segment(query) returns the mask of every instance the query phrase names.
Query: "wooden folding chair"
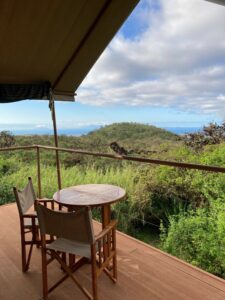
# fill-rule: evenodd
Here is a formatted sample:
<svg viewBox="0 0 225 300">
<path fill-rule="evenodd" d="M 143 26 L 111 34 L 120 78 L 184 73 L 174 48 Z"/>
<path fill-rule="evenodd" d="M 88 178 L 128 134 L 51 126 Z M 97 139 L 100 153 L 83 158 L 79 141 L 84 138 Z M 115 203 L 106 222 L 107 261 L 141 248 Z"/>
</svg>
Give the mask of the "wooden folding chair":
<svg viewBox="0 0 225 300">
<path fill-rule="evenodd" d="M 22 265 L 22 271 L 25 272 L 28 270 L 32 253 L 33 245 L 39 246 L 41 243 L 39 235 L 39 228 L 37 216 L 35 209 L 37 199 L 35 193 L 31 177 L 28 178 L 28 183 L 25 188 L 21 191 L 15 187 L 13 188 L 18 209 L 19 213 L 20 222 L 21 238 L 21 243 Z M 38 201 L 44 203 L 45 207 L 49 202 L 53 210 L 54 208 L 54 201 L 50 199 L 38 199 Z M 27 256 L 26 246 L 29 246 L 29 251 Z M 29 235 L 31 238 L 29 239 L 25 238 Z"/>
<path fill-rule="evenodd" d="M 40 227 L 42 251 L 42 268 L 43 296 L 44 300 L 48 299 L 48 294 L 52 291 L 67 278 L 70 277 L 78 287 L 87 297 L 89 299 L 98 300 L 97 283 L 97 277 L 104 271 L 114 283 L 116 283 L 117 277 L 116 250 L 116 229 L 117 221 L 113 221 L 101 232 L 96 237 L 94 235 L 90 209 L 88 208 L 73 212 L 54 211 L 38 204 L 37 207 L 37 213 Z M 46 255 L 49 255 L 57 260 L 65 271 L 65 275 L 50 288 L 48 288 L 47 271 L 47 264 L 52 261 L 52 259 L 48 260 Z M 86 262 L 91 262 L 92 278 L 92 294 L 83 286 L 73 274 L 75 270 L 82 266 Z M 68 253 L 71 255 L 79 255 L 81 258 L 72 266 L 66 265 L 65 261 L 60 257 L 60 253 Z M 46 245 L 46 234 L 55 236 L 57 238 L 51 243 Z"/>
</svg>

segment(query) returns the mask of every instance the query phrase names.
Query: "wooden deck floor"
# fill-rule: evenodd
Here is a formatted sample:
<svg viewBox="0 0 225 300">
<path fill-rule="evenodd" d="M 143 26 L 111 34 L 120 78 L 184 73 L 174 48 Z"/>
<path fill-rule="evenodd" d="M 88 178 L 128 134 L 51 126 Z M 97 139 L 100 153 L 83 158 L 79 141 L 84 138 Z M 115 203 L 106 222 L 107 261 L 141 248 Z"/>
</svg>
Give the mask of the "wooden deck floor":
<svg viewBox="0 0 225 300">
<path fill-rule="evenodd" d="M 99 280 L 99 292 L 100 300 L 149 300 L 166 299 L 171 300 L 186 299 L 207 300 L 225 299 L 225 281 L 211 275 L 162 252 L 154 248 L 118 232 L 118 282 L 115 286 L 111 282 L 103 273 Z M 16 207 L 13 203 L 13 205 L 0 206 L 0 300 L 31 300 L 41 299 L 42 288 L 41 287 L 41 269 L 40 250 L 35 249 L 32 257 L 30 270 L 24 275 L 21 271 L 20 246 L 19 233 L 19 222 Z M 63 284 L 50 294 L 49 300 L 79 299 L 78 300 L 86 299 L 73 283 L 68 278 Z M 87 287 L 90 287 L 90 267 L 88 265 L 81 268 L 76 274 Z M 61 272 L 57 265 L 53 264 L 50 268 L 49 277 L 55 279 L 61 275 Z"/>
</svg>

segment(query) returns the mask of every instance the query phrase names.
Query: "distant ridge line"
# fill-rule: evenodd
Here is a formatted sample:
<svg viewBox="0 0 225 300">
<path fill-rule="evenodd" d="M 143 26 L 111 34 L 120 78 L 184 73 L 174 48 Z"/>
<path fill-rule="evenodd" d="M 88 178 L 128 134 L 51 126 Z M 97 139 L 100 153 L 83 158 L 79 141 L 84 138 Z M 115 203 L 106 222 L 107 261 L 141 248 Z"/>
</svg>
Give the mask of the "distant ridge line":
<svg viewBox="0 0 225 300">
<path fill-rule="evenodd" d="M 19 129 L 6 129 L 4 126 L 4 129 L 0 128 L 0 131 L 6 130 L 11 132 L 12 134 L 17 135 L 53 135 L 53 130 L 49 128 L 39 128 Z M 69 128 L 65 129 L 61 128 L 58 129 L 58 134 L 61 135 L 69 135 L 78 136 L 85 135 L 93 131 L 100 129 L 103 126 L 99 126 L 95 125 L 97 126 L 82 127 L 78 128 Z M 166 130 L 171 132 L 175 134 L 182 135 L 186 133 L 193 133 L 201 130 L 203 128 L 199 127 L 158 127 L 157 125 L 157 128 Z"/>
</svg>

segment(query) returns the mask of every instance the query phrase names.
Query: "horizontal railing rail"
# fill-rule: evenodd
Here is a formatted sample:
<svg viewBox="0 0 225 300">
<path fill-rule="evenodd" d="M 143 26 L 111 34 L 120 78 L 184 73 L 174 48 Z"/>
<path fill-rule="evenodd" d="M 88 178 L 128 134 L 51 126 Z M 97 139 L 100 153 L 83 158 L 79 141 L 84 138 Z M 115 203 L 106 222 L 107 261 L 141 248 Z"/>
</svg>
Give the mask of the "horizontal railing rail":
<svg viewBox="0 0 225 300">
<path fill-rule="evenodd" d="M 116 155 L 105 153 L 94 152 L 75 149 L 62 148 L 58 147 L 59 148 L 48 146 L 35 145 L 38 147 L 42 149 L 51 150 L 56 150 L 65 152 L 74 153 L 93 156 L 109 158 L 113 159 L 126 160 L 130 161 L 147 163 L 152 164 L 163 165 L 188 169 L 194 169 L 206 171 L 225 173 L 225 167 L 213 166 L 207 165 L 203 165 L 191 163 L 187 163 L 171 161 L 154 159 L 131 156 L 121 155 Z"/>
<path fill-rule="evenodd" d="M 21 150 L 30 150 L 39 148 L 40 149 L 59 151 L 71 153 L 100 157 L 115 159 L 120 160 L 125 160 L 144 163 L 162 165 L 173 167 L 183 168 L 188 169 L 193 169 L 207 171 L 225 173 L 225 167 L 206 165 L 192 163 L 188 163 L 172 161 L 156 159 L 146 158 L 133 156 L 121 155 L 117 155 L 105 153 L 96 152 L 88 151 L 77 149 L 65 148 L 49 146 L 39 145 L 31 145 L 29 146 L 20 146 L 14 147 L 0 148 L 0 152 L 10 151 Z"/>
<path fill-rule="evenodd" d="M 137 162 L 142 163 L 162 165 L 172 167 L 187 169 L 192 169 L 210 172 L 225 173 L 225 167 L 206 165 L 197 164 L 193 163 L 188 163 L 172 161 L 156 159 L 146 158 L 133 156 L 121 155 L 117 155 L 106 153 L 95 152 L 76 149 L 58 147 L 39 145 L 30 145 L 26 146 L 19 146 L 3 148 L 0 148 L 0 152 L 14 151 L 19 150 L 36 150 L 37 156 L 37 165 L 38 187 L 38 196 L 41 197 L 41 176 L 40 153 L 40 149 L 59 152 L 64 152 L 78 154 L 86 155 L 105 158 Z M 61 188 L 61 181 L 59 169 L 57 169 L 58 183 L 59 188 Z M 57 163 L 57 168 L 59 166 Z"/>
<path fill-rule="evenodd" d="M 12 147 L 0 148 L 0 152 L 12 151 L 17 150 L 28 150 L 37 149 L 38 145 L 30 145 L 26 146 L 20 146 Z"/>
</svg>

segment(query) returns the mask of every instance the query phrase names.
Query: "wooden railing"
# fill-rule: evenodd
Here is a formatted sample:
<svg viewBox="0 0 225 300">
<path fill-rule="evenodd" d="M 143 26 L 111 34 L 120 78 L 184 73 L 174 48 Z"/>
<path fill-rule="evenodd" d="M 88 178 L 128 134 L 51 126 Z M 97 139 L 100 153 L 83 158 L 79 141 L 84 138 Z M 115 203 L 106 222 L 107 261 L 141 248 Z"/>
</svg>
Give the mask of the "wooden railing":
<svg viewBox="0 0 225 300">
<path fill-rule="evenodd" d="M 42 198 L 41 197 L 42 190 L 41 187 L 41 175 L 40 152 L 41 149 L 51 151 L 56 151 L 56 164 L 58 183 L 58 188 L 61 189 L 61 177 L 59 159 L 58 152 L 76 153 L 77 154 L 88 155 L 98 157 L 102 157 L 111 159 L 124 160 L 142 163 L 149 164 L 154 164 L 181 168 L 188 169 L 192 169 L 212 172 L 221 173 L 225 173 L 225 167 L 213 166 L 207 165 L 203 165 L 191 163 L 187 163 L 179 162 L 164 160 L 145 158 L 132 156 L 120 155 L 116 155 L 105 153 L 94 152 L 81 150 L 77 149 L 64 148 L 48 146 L 38 145 L 30 145 L 28 146 L 21 146 L 4 148 L 0 148 L 0 152 L 14 151 L 19 150 L 36 150 L 37 164 L 38 191 L 38 197 Z"/>
</svg>

